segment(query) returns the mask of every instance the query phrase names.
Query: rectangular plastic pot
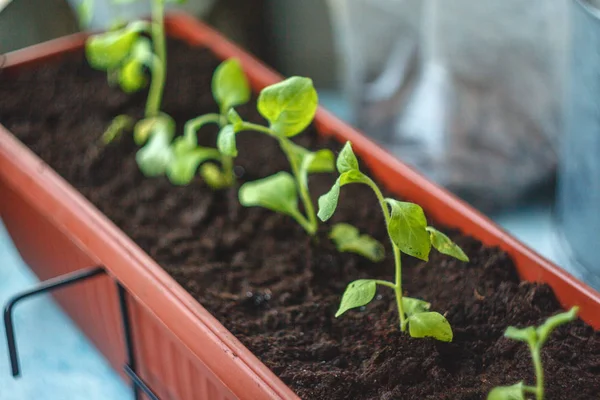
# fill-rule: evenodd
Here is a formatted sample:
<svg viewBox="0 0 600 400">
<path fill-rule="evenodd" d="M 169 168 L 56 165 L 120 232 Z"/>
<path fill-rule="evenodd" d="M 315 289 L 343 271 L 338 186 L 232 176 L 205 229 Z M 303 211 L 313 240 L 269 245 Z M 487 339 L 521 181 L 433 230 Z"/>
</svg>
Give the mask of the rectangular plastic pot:
<svg viewBox="0 0 600 400">
<path fill-rule="evenodd" d="M 162 399 L 293 399 L 298 397 L 128 237 L 69 184 L 0 125 L 0 214 L 21 255 L 37 275 L 44 279 L 89 266 L 104 265 L 111 276 L 123 285 L 129 294 L 136 359 L 140 375 Z M 513 238 L 466 204 L 426 179 L 393 157 L 359 133 L 321 108 L 315 120 L 320 134 L 332 136 L 341 142 L 352 141 L 355 150 L 386 187 L 404 198 L 421 204 L 429 216 L 441 223 L 457 228 L 491 246 L 499 246 L 513 258 L 522 279 L 549 283 L 564 307 L 580 305 L 580 317 L 595 328 L 600 328 L 600 294 L 578 281 Z M 114 366 L 120 371 L 125 358 L 116 291 L 109 278 L 102 277 L 62 291 L 56 295 L 60 304 Z M 186 15 L 173 14 L 166 21 L 169 34 L 195 45 L 207 47 L 222 59 L 234 56 L 240 59 L 255 91 L 280 80 L 280 76 L 203 24 Z M 82 48 L 85 35 L 73 35 L 9 54 L 3 73 L 8 74 Z"/>
</svg>

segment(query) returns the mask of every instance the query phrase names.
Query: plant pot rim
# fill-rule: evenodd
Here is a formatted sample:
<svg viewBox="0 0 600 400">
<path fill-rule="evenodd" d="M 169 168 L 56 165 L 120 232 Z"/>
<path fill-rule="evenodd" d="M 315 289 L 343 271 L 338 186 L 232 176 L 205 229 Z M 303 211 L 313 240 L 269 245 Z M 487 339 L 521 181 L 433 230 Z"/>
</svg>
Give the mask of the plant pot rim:
<svg viewBox="0 0 600 400">
<path fill-rule="evenodd" d="M 49 218 L 63 232 L 73 238 L 81 249 L 90 254 L 146 308 L 178 339 L 216 375 L 232 392 L 245 398 L 298 398 L 288 387 L 130 238 L 75 189 L 13 136 L 7 129 L 0 125 L 0 178 Z M 343 142 L 349 140 L 353 142 L 356 153 L 375 171 L 374 175 L 390 190 L 403 193 L 403 197 L 418 202 L 434 220 L 451 227 L 457 228 L 491 246 L 500 246 L 513 258 L 522 279 L 549 283 L 563 306 L 580 305 L 580 317 L 597 329 L 600 325 L 600 294 L 545 259 L 499 228 L 494 223 L 448 192 L 425 178 L 376 145 L 369 139 L 320 107 L 314 121 L 320 134 L 332 136 Z M 166 26 L 171 35 L 208 48 L 219 58 L 238 57 L 254 89 L 258 90 L 281 79 L 277 74 L 224 38 L 215 31 L 183 13 L 170 13 L 166 20 Z M 76 34 L 7 54 L 6 72 L 81 49 L 86 34 Z"/>
</svg>

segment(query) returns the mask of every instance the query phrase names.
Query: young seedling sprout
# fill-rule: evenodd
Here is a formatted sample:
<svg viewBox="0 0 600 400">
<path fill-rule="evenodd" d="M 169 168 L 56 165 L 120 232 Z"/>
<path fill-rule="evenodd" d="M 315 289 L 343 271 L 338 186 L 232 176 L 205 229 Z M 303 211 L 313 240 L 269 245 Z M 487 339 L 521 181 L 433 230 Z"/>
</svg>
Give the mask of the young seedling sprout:
<svg viewBox="0 0 600 400">
<path fill-rule="evenodd" d="M 426 217 L 421 207 L 413 203 L 403 202 L 390 198 L 384 198 L 380 190 L 373 180 L 360 171 L 357 159 L 352 150 L 351 143 L 347 142 L 337 158 L 336 166 L 340 175 L 330 191 L 319 198 L 319 208 L 318 217 L 323 221 L 330 219 L 337 208 L 341 187 L 351 183 L 360 183 L 369 186 L 374 192 L 382 209 L 395 260 L 395 282 L 381 280 L 367 279 L 356 280 L 348 285 L 343 295 L 340 306 L 335 316 L 338 317 L 348 310 L 366 305 L 374 298 L 377 285 L 388 287 L 394 290 L 396 299 L 401 331 L 406 331 L 407 327 L 410 335 L 415 338 L 432 337 L 438 340 L 449 342 L 454 338 L 450 324 L 442 314 L 430 311 L 430 304 L 422 300 L 403 296 L 402 285 L 401 252 L 428 262 L 431 245 L 442 253 L 456 258 L 462 261 L 468 261 L 468 258 L 461 248 L 450 240 L 446 235 L 427 225 Z"/>
<path fill-rule="evenodd" d="M 261 92 L 257 101 L 257 110 L 269 122 L 268 126 L 243 121 L 239 114 L 232 108 L 228 110 L 227 118 L 229 123 L 220 130 L 217 141 L 218 150 L 226 157 L 237 157 L 236 134 L 245 131 L 254 131 L 263 133 L 277 140 L 281 149 L 288 159 L 292 174 L 282 171 L 268 177 L 242 185 L 239 192 L 239 200 L 243 206 L 259 206 L 293 217 L 311 236 L 316 234 L 318 222 L 308 187 L 308 174 L 334 171 L 334 155 L 330 150 L 324 149 L 313 152 L 295 144 L 291 139 L 303 131 L 312 121 L 318 107 L 318 96 L 311 79 L 303 77 L 292 77 L 265 88 Z M 383 259 L 383 248 L 376 240 L 365 235 L 359 235 L 356 228 L 351 227 L 344 232 L 332 231 L 332 237 L 336 242 L 340 251 L 352 251 L 376 261 Z M 298 208 L 298 196 L 302 201 L 304 213 Z M 340 245 L 340 239 L 344 245 Z"/>
<path fill-rule="evenodd" d="M 490 392 L 487 398 L 489 400 L 525 400 L 528 394 L 535 395 L 536 400 L 544 400 L 544 375 L 541 357 L 541 350 L 552 332 L 558 327 L 574 320 L 578 311 L 578 307 L 573 307 L 569 311 L 555 315 L 547 319 L 543 324 L 538 327 L 529 327 L 521 329 L 513 327 L 508 327 L 504 335 L 510 339 L 527 343 L 532 357 L 536 379 L 536 386 L 527 386 L 522 381 L 514 385 L 497 387 Z"/>
<path fill-rule="evenodd" d="M 197 137 L 197 131 L 206 124 L 213 123 L 222 128 L 228 124 L 228 114 L 236 106 L 244 104 L 250 100 L 251 90 L 240 63 L 237 59 L 228 59 L 219 65 L 213 74 L 212 85 L 213 96 L 219 107 L 220 112 L 202 115 L 187 122 L 184 128 L 184 135 L 176 139 L 172 145 L 173 153 L 173 160 L 167 167 L 167 175 L 172 183 L 182 185 L 190 183 L 200 165 L 200 174 L 208 185 L 215 189 L 231 186 L 234 182 L 233 160 L 231 156 L 222 154 L 215 148 L 198 146 Z M 212 162 L 203 162 L 213 160 L 221 163 L 221 168 Z"/>
</svg>

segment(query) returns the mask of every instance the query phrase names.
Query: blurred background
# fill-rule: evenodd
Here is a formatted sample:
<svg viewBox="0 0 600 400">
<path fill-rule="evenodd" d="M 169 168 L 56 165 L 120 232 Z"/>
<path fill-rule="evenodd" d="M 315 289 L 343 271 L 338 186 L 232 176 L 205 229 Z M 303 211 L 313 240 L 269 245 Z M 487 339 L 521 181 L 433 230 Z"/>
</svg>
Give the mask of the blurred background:
<svg viewBox="0 0 600 400">
<path fill-rule="evenodd" d="M 301 75 L 313 78 L 322 104 L 340 117 L 360 129 L 411 166 L 473 205 L 520 239 L 588 284 L 600 288 L 600 265 L 593 250 L 600 242 L 600 15 L 598 0 L 191 0 L 179 7 L 205 21 L 285 75 Z M 81 26 L 76 15 L 82 0 L 0 0 L 0 54 L 83 29 L 103 29 L 118 19 L 128 19 L 149 13 L 149 2 L 95 0 L 89 25 Z"/>
</svg>

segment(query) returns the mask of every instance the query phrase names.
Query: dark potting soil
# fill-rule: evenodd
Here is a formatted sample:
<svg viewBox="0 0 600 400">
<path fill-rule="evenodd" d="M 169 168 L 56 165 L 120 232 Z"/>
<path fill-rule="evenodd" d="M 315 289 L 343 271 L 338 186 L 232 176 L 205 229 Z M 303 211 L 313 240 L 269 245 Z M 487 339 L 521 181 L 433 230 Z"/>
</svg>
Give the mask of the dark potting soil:
<svg viewBox="0 0 600 400">
<path fill-rule="evenodd" d="M 0 73 L 0 122 L 70 182 L 131 237 L 303 399 L 483 399 L 493 386 L 535 381 L 527 346 L 502 338 L 506 326 L 538 324 L 561 309 L 548 286 L 519 282 L 512 261 L 499 249 L 486 247 L 476 240 L 445 229 L 470 257 L 470 263 L 459 262 L 433 251 L 428 265 L 405 256 L 403 269 L 405 294 L 432 302 L 432 309 L 444 313 L 454 329 L 454 342 L 442 343 L 427 339 L 413 339 L 399 332 L 393 292 L 380 287 L 376 298 L 366 309 L 351 311 L 337 319 L 333 317 L 347 283 L 359 278 L 393 279 L 393 261 L 389 247 L 386 260 L 375 264 L 355 255 L 338 253 L 327 237 L 328 225 L 323 225 L 313 242 L 292 219 L 258 208 L 240 207 L 235 189 L 211 192 L 199 179 L 186 187 L 174 187 L 165 179 L 147 179 L 140 174 L 134 159 L 136 149 L 129 135 L 105 148 L 97 141 L 113 116 L 122 113 L 141 116 L 146 94 L 127 95 L 107 85 L 105 73 L 91 70 L 80 53 L 61 61 L 13 76 Z M 600 335 L 579 320 L 555 331 L 543 351 L 548 399 L 598 399 L 600 391 Z M 179 128 L 191 117 L 216 110 L 210 91 L 211 75 L 218 62 L 209 52 L 171 41 L 164 110 L 177 120 Z M 263 177 L 288 167 L 275 142 L 259 134 L 245 133 L 239 136 L 240 157 L 235 160 L 241 183 Z M 383 220 L 373 195 L 365 186 L 353 185 L 343 188 L 340 205 L 333 222 L 350 222 L 387 244 Z M 296 141 L 313 149 L 328 147 L 338 152 L 340 145 L 318 137 L 311 128 Z M 333 174 L 311 176 L 310 185 L 314 198 L 327 191 L 335 178 Z M 216 131 L 212 128 L 203 129 L 200 140 L 213 145 Z M 240 107 L 240 113 L 253 122 L 262 120 L 250 107 Z"/>
</svg>

